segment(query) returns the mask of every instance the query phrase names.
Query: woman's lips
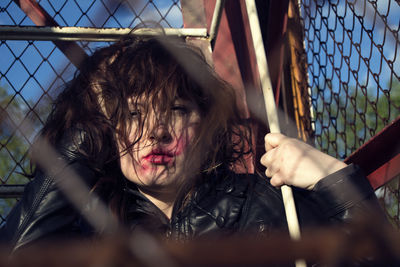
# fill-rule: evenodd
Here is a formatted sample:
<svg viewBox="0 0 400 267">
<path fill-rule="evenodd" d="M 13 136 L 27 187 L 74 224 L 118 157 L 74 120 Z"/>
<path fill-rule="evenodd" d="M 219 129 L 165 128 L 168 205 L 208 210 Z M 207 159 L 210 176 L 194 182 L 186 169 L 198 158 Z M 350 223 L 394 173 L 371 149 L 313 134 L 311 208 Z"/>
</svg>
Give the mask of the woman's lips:
<svg viewBox="0 0 400 267">
<path fill-rule="evenodd" d="M 155 165 L 166 165 L 170 163 L 174 160 L 174 155 L 171 153 L 165 152 L 161 152 L 156 151 L 152 152 L 143 158 L 143 160 Z"/>
</svg>

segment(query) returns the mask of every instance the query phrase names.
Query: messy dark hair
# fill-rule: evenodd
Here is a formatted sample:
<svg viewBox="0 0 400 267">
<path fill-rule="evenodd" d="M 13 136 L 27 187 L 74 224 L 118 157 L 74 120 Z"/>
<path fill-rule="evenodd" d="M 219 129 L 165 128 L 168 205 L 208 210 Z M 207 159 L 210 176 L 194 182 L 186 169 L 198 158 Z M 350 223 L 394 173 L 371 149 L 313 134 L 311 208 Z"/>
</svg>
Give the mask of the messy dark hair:
<svg viewBox="0 0 400 267">
<path fill-rule="evenodd" d="M 100 158 L 106 164 L 99 170 L 100 181 L 110 181 L 114 184 L 109 191 L 107 198 L 116 213 L 121 216 L 123 207 L 119 198 L 124 182 L 119 165 L 120 154 L 117 144 L 117 137 L 126 149 L 126 153 L 131 153 L 130 148 L 144 136 L 143 127 L 137 128 L 134 140 L 130 138 L 132 119 L 132 106 L 136 105 L 139 98 L 146 99 L 147 109 L 154 108 L 165 113 L 167 121 L 171 114 L 168 108 L 176 99 L 183 99 L 192 104 L 200 116 L 200 121 L 194 138 L 190 147 L 191 151 L 186 162 L 186 169 L 191 170 L 190 177 L 197 178 L 206 176 L 220 168 L 231 168 L 240 161 L 244 162 L 245 156 L 251 153 L 251 141 L 250 128 L 241 114 L 237 105 L 235 92 L 231 86 L 221 79 L 207 63 L 203 54 L 199 49 L 178 38 L 143 37 L 131 36 L 97 51 L 81 64 L 80 70 L 59 96 L 41 134 L 54 145 L 58 143 L 64 131 L 73 127 L 79 127 L 86 132 L 86 148 L 82 152 L 95 169 Z M 138 125 L 143 125 L 145 118 L 144 116 Z"/>
</svg>

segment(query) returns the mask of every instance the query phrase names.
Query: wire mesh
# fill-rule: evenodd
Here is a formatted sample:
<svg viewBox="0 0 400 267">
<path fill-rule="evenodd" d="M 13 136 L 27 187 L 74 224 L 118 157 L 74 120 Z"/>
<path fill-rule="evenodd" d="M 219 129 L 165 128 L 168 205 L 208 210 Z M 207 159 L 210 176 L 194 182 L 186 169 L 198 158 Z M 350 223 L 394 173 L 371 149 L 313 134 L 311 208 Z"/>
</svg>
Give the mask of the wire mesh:
<svg viewBox="0 0 400 267">
<path fill-rule="evenodd" d="M 400 65 L 398 57 L 400 23 L 397 15 L 400 10 L 399 3 L 393 0 L 377 1 L 360 0 L 356 1 L 329 1 L 303 0 L 301 4 L 301 12 L 303 19 L 311 101 L 316 144 L 319 149 L 341 159 L 345 158 L 400 114 Z M 0 184 L 25 184 L 28 180 L 27 175 L 30 171 L 27 151 L 35 136 L 43 124 L 52 102 L 66 81 L 70 80 L 76 69 L 52 42 L 40 41 L 4 41 L 0 42 L 0 53 L 2 60 L 0 67 L 0 101 L 2 113 L 7 115 L 1 122 L 12 126 L 0 127 Z M 105 27 L 133 27 L 142 22 L 152 20 L 166 27 L 182 27 L 181 7 L 179 1 L 133 1 L 108 1 L 104 0 L 86 1 L 69 0 L 61 1 L 42 0 L 38 2 L 60 26 Z M 35 25 L 20 8 L 11 0 L 0 4 L 0 25 L 33 26 Z M 399 182 L 396 180 L 378 192 L 390 217 L 397 225 L 399 216 Z M 12 198 L 0 199 L 0 226 L 17 199 Z M 78 42 L 88 54 L 106 43 L 86 42 Z M 19 130 L 29 119 L 35 125 L 29 133 L 23 133 Z M 17 129 L 12 131 L 5 129 Z"/>
<path fill-rule="evenodd" d="M 0 103 L 1 113 L 3 117 L 0 129 L 0 185 L 24 184 L 29 181 L 28 175 L 31 171 L 28 156 L 28 150 L 35 136 L 43 125 L 52 103 L 66 82 L 72 78 L 76 69 L 67 58 L 52 42 L 44 41 L 18 41 L 2 40 L 0 44 L 0 53 L 2 60 L 0 67 Z M 165 1 L 110 1 L 105 0 L 83 1 L 55 1 L 43 0 L 38 2 L 49 15 L 61 26 L 133 28 L 137 25 L 146 21 L 153 21 L 164 27 L 182 28 L 182 23 L 181 3 L 177 0 Z M 0 25 L 34 26 L 33 22 L 18 6 L 13 0 L 0 2 Z M 16 202 L 16 198 L 0 198 L 0 225 L 4 223 L 5 219 L 11 208 Z M 95 49 L 108 44 L 99 42 L 77 42 L 88 54 L 92 54 Z M 19 130 L 29 123 L 34 123 L 28 132 Z"/>
<path fill-rule="evenodd" d="M 399 1 L 390 0 L 382 1 L 363 0 L 353 1 L 329 1 L 303 0 L 301 4 L 302 21 L 304 29 L 305 45 L 309 79 L 309 89 L 311 93 L 312 121 L 314 128 L 316 146 L 321 150 L 343 160 L 397 117 L 400 113 L 400 71 L 399 50 L 400 46 L 399 33 L 400 25 L 398 15 L 400 11 Z M 378 196 L 384 204 L 386 212 L 395 225 L 399 226 L 399 184 L 397 179 L 376 192 Z"/>
</svg>

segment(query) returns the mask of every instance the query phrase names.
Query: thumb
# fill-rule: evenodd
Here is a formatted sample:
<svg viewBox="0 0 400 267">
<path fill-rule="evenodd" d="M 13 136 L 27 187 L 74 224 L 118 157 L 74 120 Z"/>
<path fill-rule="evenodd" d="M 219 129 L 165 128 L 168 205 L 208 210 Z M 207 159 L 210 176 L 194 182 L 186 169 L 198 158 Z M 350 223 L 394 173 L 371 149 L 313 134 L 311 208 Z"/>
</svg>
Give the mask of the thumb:
<svg viewBox="0 0 400 267">
<path fill-rule="evenodd" d="M 269 134 L 265 135 L 264 142 L 265 140 L 265 147 L 266 151 L 268 151 L 280 145 L 284 140 L 288 139 L 288 137 L 282 134 L 278 133 L 267 133 Z"/>
</svg>

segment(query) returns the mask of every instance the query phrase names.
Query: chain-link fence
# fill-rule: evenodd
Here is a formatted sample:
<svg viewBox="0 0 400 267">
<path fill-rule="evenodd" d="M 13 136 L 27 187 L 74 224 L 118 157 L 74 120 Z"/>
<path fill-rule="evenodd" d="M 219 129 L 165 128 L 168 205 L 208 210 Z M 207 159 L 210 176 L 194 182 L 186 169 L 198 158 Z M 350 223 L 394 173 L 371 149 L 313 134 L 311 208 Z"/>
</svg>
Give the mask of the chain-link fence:
<svg viewBox="0 0 400 267">
<path fill-rule="evenodd" d="M 399 3 L 395 0 L 365 1 L 328 1 L 304 0 L 301 4 L 301 13 L 303 21 L 312 109 L 312 119 L 318 148 L 336 157 L 344 159 L 400 114 L 400 63 L 398 57 L 400 23 L 397 15 L 400 11 Z M 24 184 L 29 180 L 26 175 L 30 173 L 30 169 L 27 151 L 34 137 L 43 124 L 52 102 L 64 85 L 73 75 L 76 69 L 56 45 L 49 41 L 19 41 L 1 40 L 0 53 L 2 61 L 0 65 L 0 103 L 4 116 L 0 130 L 0 185 Z M 83 1 L 71 0 L 57 1 L 43 0 L 38 2 L 60 26 L 73 26 L 106 28 L 111 27 L 131 28 L 145 21 L 154 21 L 165 27 L 181 28 L 183 23 L 180 4 L 178 0 L 166 1 L 119 1 L 105 0 Z M 0 8 L 0 25 L 31 26 L 35 25 L 14 1 L 2 0 Z M 386 211 L 396 223 L 399 216 L 398 197 L 399 189 L 397 179 L 378 193 L 386 203 Z M 16 199 L 12 198 L 0 198 L 0 226 Z M 96 48 L 106 44 L 99 42 L 77 42 L 90 55 Z M 33 122 L 34 126 L 28 131 L 19 131 L 29 122 Z"/>
<path fill-rule="evenodd" d="M 391 0 L 326 1 L 306 0 L 301 3 L 301 13 L 303 18 L 305 41 L 312 109 L 312 121 L 314 125 L 316 142 L 318 148 L 338 158 L 344 159 L 396 118 L 400 113 L 400 65 L 399 54 L 400 50 L 399 29 L 400 25 L 399 20 L 400 6 L 398 1 Z M 395 224 L 399 225 L 399 190 L 397 178 L 378 192 L 378 196 L 382 198 L 387 212 Z"/>
<path fill-rule="evenodd" d="M 21 41 L 1 40 L 0 47 L 1 62 L 0 67 L 0 102 L 3 119 L 0 129 L 0 185 L 7 185 L 24 184 L 29 181 L 27 174 L 31 173 L 28 155 L 28 149 L 37 133 L 42 126 L 51 107 L 51 103 L 60 91 L 65 83 L 72 78 L 76 68 L 52 41 Z M 110 0 L 76 1 L 41 0 L 37 3 L 61 26 L 93 27 L 104 28 L 110 27 L 119 28 L 132 28 L 146 21 L 153 21 L 166 28 L 181 28 L 183 24 L 180 2 L 176 0 L 166 1 L 114 1 Z M 33 22 L 14 1 L 2 0 L 0 8 L 0 25 L 25 26 L 35 26 Z M 0 226 L 10 210 L 17 200 L 12 197 L 6 198 L 0 198 Z M 107 44 L 99 42 L 77 42 L 90 55 L 96 48 Z M 30 130 L 26 131 L 28 123 Z"/>
</svg>

